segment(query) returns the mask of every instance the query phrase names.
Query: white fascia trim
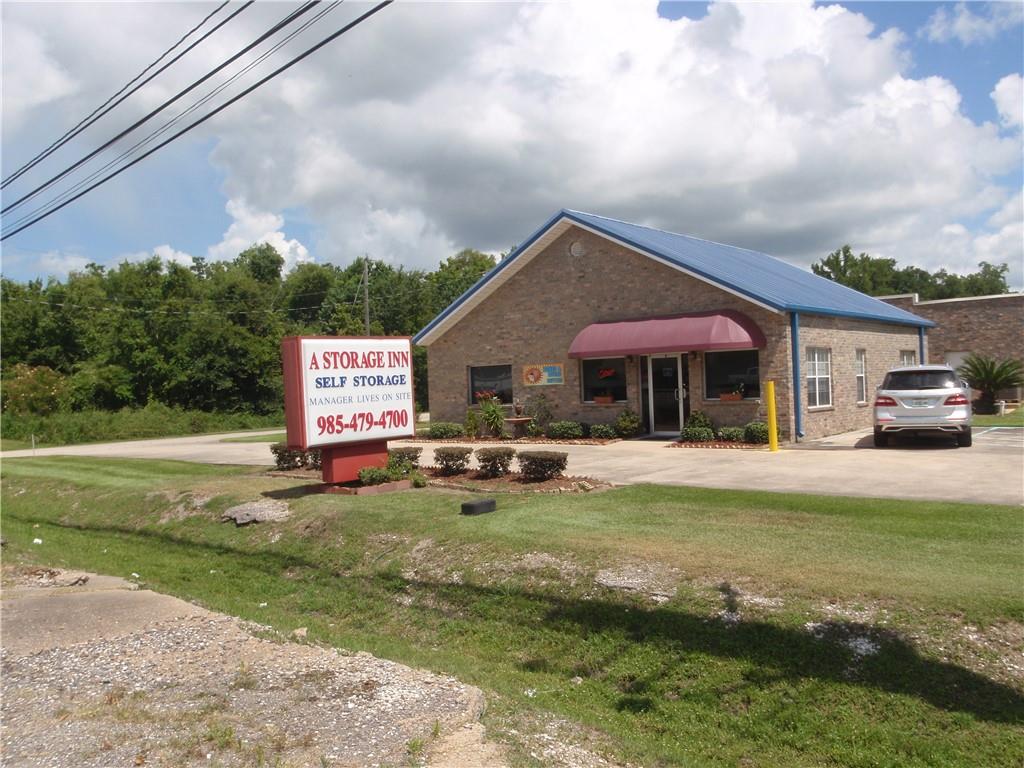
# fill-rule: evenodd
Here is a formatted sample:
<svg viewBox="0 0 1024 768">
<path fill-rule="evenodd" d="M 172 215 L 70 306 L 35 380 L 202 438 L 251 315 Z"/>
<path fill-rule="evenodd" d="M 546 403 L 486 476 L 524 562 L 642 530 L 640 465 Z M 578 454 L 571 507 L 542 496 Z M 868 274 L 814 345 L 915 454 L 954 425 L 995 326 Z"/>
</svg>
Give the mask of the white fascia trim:
<svg viewBox="0 0 1024 768">
<path fill-rule="evenodd" d="M 652 259 L 698 280 L 776 314 L 783 314 L 783 310 L 758 301 L 744 294 L 734 290 L 706 277 L 691 271 L 669 260 L 639 248 L 603 232 L 576 221 L 572 221 L 571 224 L 617 244 L 631 251 Z"/>
<path fill-rule="evenodd" d="M 1016 293 L 1001 294 L 982 296 L 966 297 L 947 299 L 929 300 L 916 302 L 917 305 L 928 305 L 946 303 L 964 302 L 999 299 L 1019 299 L 1024 297 L 1024 293 Z"/>
</svg>

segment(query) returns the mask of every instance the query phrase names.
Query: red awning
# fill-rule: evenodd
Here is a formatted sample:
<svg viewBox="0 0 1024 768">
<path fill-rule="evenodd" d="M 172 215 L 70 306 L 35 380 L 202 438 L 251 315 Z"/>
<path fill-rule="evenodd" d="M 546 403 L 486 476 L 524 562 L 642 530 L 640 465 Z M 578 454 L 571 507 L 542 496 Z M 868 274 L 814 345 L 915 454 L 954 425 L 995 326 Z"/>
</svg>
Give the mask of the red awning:
<svg viewBox="0 0 1024 768">
<path fill-rule="evenodd" d="M 766 343 L 764 335 L 756 324 L 744 314 L 731 310 L 716 311 L 647 319 L 590 324 L 574 338 L 569 350 L 569 357 L 578 358 L 604 357 L 651 353 L 763 348 Z"/>
</svg>

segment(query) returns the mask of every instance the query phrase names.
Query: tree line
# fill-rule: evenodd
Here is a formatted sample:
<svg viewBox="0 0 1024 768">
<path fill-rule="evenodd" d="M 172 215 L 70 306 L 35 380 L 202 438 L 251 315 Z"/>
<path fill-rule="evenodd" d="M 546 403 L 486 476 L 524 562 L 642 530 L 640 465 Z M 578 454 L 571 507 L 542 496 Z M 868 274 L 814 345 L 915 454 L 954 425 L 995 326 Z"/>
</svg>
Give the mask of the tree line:
<svg viewBox="0 0 1024 768">
<path fill-rule="evenodd" d="M 232 261 L 208 262 L 199 258 L 189 267 L 155 258 L 108 268 L 93 263 L 63 280 L 0 281 L 0 320 L 3 332 L 3 371 L 5 406 L 10 407 L 16 379 L 31 378 L 25 409 L 37 410 L 42 400 L 67 410 L 116 409 L 156 402 L 192 410 L 267 413 L 282 409 L 280 340 L 287 335 L 364 335 L 363 260 L 341 267 L 329 264 L 301 264 L 283 276 L 284 260 L 271 245 L 263 244 L 247 249 Z M 443 261 L 435 271 L 409 270 L 376 260 L 366 261 L 371 335 L 413 335 L 495 264 L 494 257 L 468 248 Z M 423 348 L 414 350 L 418 404 L 426 407 L 426 357 Z"/>
<path fill-rule="evenodd" d="M 982 261 L 977 272 L 961 275 L 942 270 L 931 272 L 915 266 L 898 267 L 895 259 L 869 256 L 866 252 L 855 256 L 849 245 L 845 245 L 812 265 L 812 272 L 872 296 L 917 293 L 921 300 L 947 299 L 1008 293 L 1009 289 L 1006 279 L 1008 264 L 995 265 Z"/>
<path fill-rule="evenodd" d="M 282 409 L 280 340 L 287 335 L 360 335 L 366 332 L 362 297 L 368 293 L 371 335 L 413 335 L 495 265 L 494 257 L 468 248 L 446 259 L 434 271 L 410 270 L 377 260 L 366 260 L 367 281 L 364 292 L 362 259 L 346 266 L 306 263 L 283 275 L 284 260 L 271 245 L 261 244 L 249 248 L 230 261 L 195 260 L 189 267 L 156 258 L 109 267 L 92 264 L 63 280 L 0 281 L 0 320 L 3 336 L 2 374 L 4 407 L 36 412 L 44 410 L 113 410 L 156 402 L 190 410 L 267 414 Z M 981 262 L 979 270 L 966 276 L 898 266 L 894 260 L 855 254 L 845 245 L 813 265 L 813 272 L 872 295 L 915 292 L 925 299 L 1006 293 L 1007 266 Z M 425 349 L 413 348 L 418 406 L 428 408 Z"/>
</svg>

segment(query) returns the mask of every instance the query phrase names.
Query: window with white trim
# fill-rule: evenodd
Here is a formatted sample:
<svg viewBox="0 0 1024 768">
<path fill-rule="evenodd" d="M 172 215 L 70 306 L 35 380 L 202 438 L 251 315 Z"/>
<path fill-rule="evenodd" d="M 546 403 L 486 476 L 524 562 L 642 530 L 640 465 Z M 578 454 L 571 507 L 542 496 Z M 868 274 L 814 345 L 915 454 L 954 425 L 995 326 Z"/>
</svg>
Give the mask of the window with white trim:
<svg viewBox="0 0 1024 768">
<path fill-rule="evenodd" d="M 917 362 L 915 350 L 900 350 L 900 366 L 911 366 L 916 365 Z"/>
<path fill-rule="evenodd" d="M 827 407 L 832 405 L 831 378 L 831 352 L 830 348 L 808 347 L 806 362 L 807 402 L 809 408 Z"/>
<path fill-rule="evenodd" d="M 857 349 L 855 363 L 857 400 L 858 404 L 867 402 L 867 382 L 866 353 L 866 349 Z"/>
</svg>

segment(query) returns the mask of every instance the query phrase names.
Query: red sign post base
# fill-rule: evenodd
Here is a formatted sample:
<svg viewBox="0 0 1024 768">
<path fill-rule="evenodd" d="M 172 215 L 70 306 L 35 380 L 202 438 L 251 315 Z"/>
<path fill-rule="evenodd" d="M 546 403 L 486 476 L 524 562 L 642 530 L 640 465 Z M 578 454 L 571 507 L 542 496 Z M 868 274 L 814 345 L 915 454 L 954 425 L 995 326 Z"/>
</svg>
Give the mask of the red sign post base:
<svg viewBox="0 0 1024 768">
<path fill-rule="evenodd" d="M 326 446 L 321 449 L 322 459 L 322 482 L 331 484 L 351 482 L 357 480 L 359 470 L 365 467 L 386 467 L 388 461 L 387 440 L 376 441 L 349 445 L 340 445 Z"/>
</svg>

